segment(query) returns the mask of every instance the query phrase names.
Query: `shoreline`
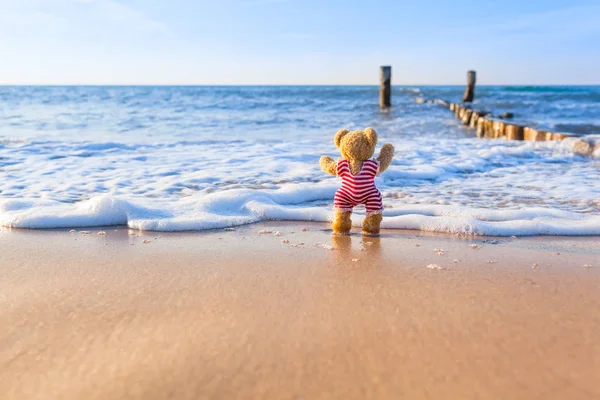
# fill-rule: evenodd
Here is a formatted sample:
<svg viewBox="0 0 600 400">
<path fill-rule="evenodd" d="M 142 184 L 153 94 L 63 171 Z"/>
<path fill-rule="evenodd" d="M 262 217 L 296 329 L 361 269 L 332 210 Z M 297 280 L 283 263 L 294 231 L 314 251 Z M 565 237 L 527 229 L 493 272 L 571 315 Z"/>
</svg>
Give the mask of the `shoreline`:
<svg viewBox="0 0 600 400">
<path fill-rule="evenodd" d="M 0 230 L 0 325 L 6 327 L 0 334 L 0 389 L 5 399 L 208 398 L 399 398 L 528 399 L 599 398 L 600 392 L 595 382 L 600 366 L 600 342 L 596 339 L 600 323 L 600 244 L 595 237 L 556 237 L 490 238 L 411 231 L 383 230 L 380 238 L 363 237 L 359 233 L 333 238 L 326 223 L 268 222 L 235 227 L 235 231 L 176 232 L 140 232 L 121 227 L 84 228 L 89 234 L 64 230 Z M 440 269 L 426 267 L 436 263 Z"/>
<path fill-rule="evenodd" d="M 181 235 L 203 235 L 230 232 L 251 230 L 253 226 L 259 227 L 271 225 L 298 226 L 314 226 L 319 230 L 333 235 L 331 228 L 331 221 L 300 220 L 268 219 L 260 221 L 245 223 L 229 227 L 181 230 L 157 230 L 133 228 L 124 224 L 112 225 L 93 225 L 82 227 L 25 228 L 0 225 L 0 233 L 31 234 L 44 233 L 48 234 L 92 232 L 96 234 L 100 232 L 119 232 L 126 231 L 133 235 L 154 237 L 166 235 L 170 236 Z M 600 238 L 600 234 L 525 234 L 516 236 L 473 233 L 451 232 L 406 228 L 386 227 L 396 215 L 386 215 L 382 224 L 381 234 L 375 237 L 383 238 L 404 237 L 409 236 L 422 237 L 455 238 L 474 241 L 483 240 L 508 240 L 513 241 L 517 239 L 540 240 L 549 239 L 555 241 L 585 241 L 589 239 Z M 351 237 L 362 237 L 361 228 L 363 214 L 355 214 L 353 218 Z"/>
</svg>

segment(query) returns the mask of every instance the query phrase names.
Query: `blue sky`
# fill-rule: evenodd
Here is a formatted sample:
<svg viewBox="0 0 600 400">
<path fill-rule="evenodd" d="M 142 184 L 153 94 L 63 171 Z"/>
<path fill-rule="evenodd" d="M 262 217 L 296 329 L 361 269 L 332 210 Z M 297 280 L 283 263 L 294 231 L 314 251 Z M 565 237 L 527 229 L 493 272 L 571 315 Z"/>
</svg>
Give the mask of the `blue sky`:
<svg viewBox="0 0 600 400">
<path fill-rule="evenodd" d="M 0 0 L 0 84 L 378 84 L 378 65 L 393 65 L 393 84 L 464 84 L 466 69 L 477 69 L 480 84 L 600 84 L 600 1 L 479 0 L 365 1 L 338 0 Z"/>
</svg>

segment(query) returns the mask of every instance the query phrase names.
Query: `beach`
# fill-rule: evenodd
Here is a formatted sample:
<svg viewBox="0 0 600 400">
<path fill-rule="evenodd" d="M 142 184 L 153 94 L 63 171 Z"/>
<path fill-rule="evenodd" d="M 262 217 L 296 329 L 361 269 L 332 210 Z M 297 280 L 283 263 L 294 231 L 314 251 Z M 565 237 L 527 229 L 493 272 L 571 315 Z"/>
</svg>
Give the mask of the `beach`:
<svg viewBox="0 0 600 400">
<path fill-rule="evenodd" d="M 600 245 L 596 237 L 487 237 L 384 229 L 380 238 L 364 238 L 360 235 L 333 237 L 327 223 L 269 222 L 194 233 L 142 232 L 121 227 L 31 231 L 2 228 L 0 235 L 0 387 L 3 399 L 149 399 L 254 398 L 305 399 L 335 398 L 486 399 L 599 399 L 597 379 L 600 374 Z"/>
<path fill-rule="evenodd" d="M 207 1 L 46 0 L 0 1 L 0 47 L 7 61 L 0 63 L 0 400 L 200 400 L 204 399 L 345 400 L 600 400 L 600 3 L 589 1 L 451 3 L 447 2 L 314 2 L 281 0 Z M 469 40 L 468 55 L 456 37 Z"/>
</svg>

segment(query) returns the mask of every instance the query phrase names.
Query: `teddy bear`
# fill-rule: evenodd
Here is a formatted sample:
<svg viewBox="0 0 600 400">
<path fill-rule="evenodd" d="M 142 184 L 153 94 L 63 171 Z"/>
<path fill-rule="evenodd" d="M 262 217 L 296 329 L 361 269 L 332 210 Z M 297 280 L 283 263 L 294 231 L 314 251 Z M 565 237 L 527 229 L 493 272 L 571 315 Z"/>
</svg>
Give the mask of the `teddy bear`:
<svg viewBox="0 0 600 400">
<path fill-rule="evenodd" d="M 334 143 L 341 153 L 342 157 L 336 161 L 327 156 L 321 156 L 320 161 L 320 167 L 326 173 L 342 178 L 342 185 L 335 194 L 334 201 L 334 207 L 335 213 L 332 225 L 333 232 L 340 234 L 349 234 L 352 226 L 351 215 L 354 207 L 361 204 L 365 205 L 367 214 L 362 225 L 362 232 L 366 235 L 379 235 L 383 208 L 381 194 L 375 185 L 374 178 L 387 169 L 391 163 L 394 153 L 394 147 L 389 143 L 384 144 L 377 159 L 373 159 L 378 137 L 376 131 L 370 127 L 363 130 L 350 131 L 346 129 L 342 129 L 337 132 L 334 138 Z"/>
</svg>

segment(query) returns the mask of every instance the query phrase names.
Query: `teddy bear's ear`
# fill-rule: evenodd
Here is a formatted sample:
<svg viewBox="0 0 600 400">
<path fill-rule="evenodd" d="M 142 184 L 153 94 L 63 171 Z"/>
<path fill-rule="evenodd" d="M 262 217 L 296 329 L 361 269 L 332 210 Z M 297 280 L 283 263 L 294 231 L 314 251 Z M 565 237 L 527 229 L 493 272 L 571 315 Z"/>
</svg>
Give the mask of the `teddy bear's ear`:
<svg viewBox="0 0 600 400">
<path fill-rule="evenodd" d="M 341 140 L 345 135 L 349 133 L 349 130 L 347 129 L 340 129 L 336 134 L 334 138 L 334 142 L 337 148 L 341 147 L 340 146 Z"/>
<path fill-rule="evenodd" d="M 368 127 L 364 130 L 364 133 L 367 138 L 369 145 L 373 147 L 377 144 L 378 135 L 376 131 L 372 128 Z"/>
</svg>

